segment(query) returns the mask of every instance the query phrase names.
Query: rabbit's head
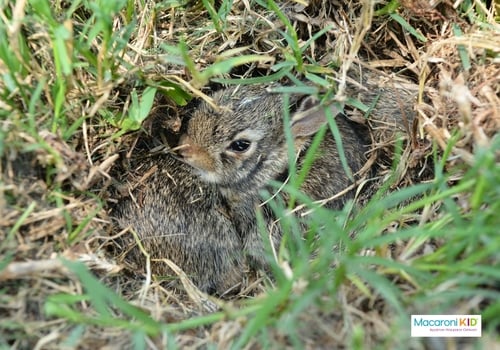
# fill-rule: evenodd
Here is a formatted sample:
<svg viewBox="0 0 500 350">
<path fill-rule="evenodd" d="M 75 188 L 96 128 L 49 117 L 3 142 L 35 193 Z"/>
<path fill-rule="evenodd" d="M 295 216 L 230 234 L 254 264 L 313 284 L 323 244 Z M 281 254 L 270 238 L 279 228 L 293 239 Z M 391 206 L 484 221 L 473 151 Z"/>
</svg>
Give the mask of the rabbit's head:
<svg viewBox="0 0 500 350">
<path fill-rule="evenodd" d="M 186 162 L 196 169 L 203 180 L 243 193 L 254 192 L 286 171 L 288 163 L 287 144 L 284 130 L 283 113 L 284 103 L 281 95 L 269 92 L 265 87 L 257 85 L 232 87 L 215 93 L 212 97 L 218 109 L 213 108 L 207 102 L 202 102 L 189 119 L 185 134 L 180 138 L 179 152 Z M 291 118 L 291 129 L 295 142 L 296 148 L 300 148 L 303 139 L 309 137 L 316 132 L 326 121 L 323 109 L 313 98 L 306 98 Z M 299 104 L 297 96 L 291 96 L 290 101 L 292 106 Z"/>
</svg>

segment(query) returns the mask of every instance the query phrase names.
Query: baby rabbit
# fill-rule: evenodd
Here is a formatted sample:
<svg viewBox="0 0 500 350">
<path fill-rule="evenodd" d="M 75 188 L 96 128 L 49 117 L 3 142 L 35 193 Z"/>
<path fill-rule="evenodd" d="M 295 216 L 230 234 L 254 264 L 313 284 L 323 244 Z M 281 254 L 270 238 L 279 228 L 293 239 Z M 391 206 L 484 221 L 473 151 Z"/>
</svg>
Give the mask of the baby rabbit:
<svg viewBox="0 0 500 350">
<path fill-rule="evenodd" d="M 255 209 L 262 202 L 258 192 L 273 180 L 286 180 L 288 172 L 288 148 L 284 131 L 283 104 L 283 96 L 268 91 L 265 86 L 237 86 L 216 92 L 212 97 L 219 109 L 214 109 L 207 102 L 202 102 L 189 119 L 185 133 L 180 139 L 179 151 L 185 162 L 192 166 L 204 182 L 217 185 L 228 204 L 230 214 L 240 235 L 246 252 L 259 264 L 264 264 L 262 240 L 256 226 Z M 331 133 L 327 132 L 309 174 L 300 188 L 307 195 L 316 200 L 328 198 L 347 188 L 352 183 L 342 166 L 335 141 Z M 295 111 L 291 118 L 291 130 L 294 140 L 295 151 L 299 154 L 297 169 L 301 169 L 303 157 L 314 135 L 327 121 L 323 107 L 309 97 L 300 102 L 298 96 L 291 96 L 290 101 Z M 353 174 L 359 171 L 365 163 L 366 141 L 362 136 L 362 126 L 357 126 L 339 114 L 335 120 L 341 133 L 346 157 L 350 168 Z M 343 204 L 347 195 L 334 201 L 327 202 L 327 206 L 337 208 Z M 272 236 L 272 240 L 275 245 L 280 241 L 281 233 L 278 229 Z M 336 107 L 330 106 L 332 116 L 337 115 Z"/>
<path fill-rule="evenodd" d="M 257 227 L 256 210 L 260 206 L 269 225 L 275 218 L 268 206 L 261 206 L 260 190 L 267 187 L 273 179 L 283 182 L 288 178 L 289 162 L 283 115 L 284 101 L 282 95 L 271 93 L 264 85 L 231 87 L 217 92 L 212 96 L 218 108 L 214 108 L 202 101 L 189 118 L 179 142 L 179 151 L 182 161 L 169 154 L 156 155 L 147 161 L 138 159 L 140 182 L 134 193 L 136 201 L 124 200 L 116 205 L 115 213 L 122 227 L 132 227 L 138 235 L 144 248 L 154 258 L 168 258 L 181 267 L 204 292 L 221 294 L 239 282 L 248 258 L 255 265 L 267 267 L 262 238 Z M 332 197 L 353 183 L 343 169 L 333 135 L 328 130 L 308 174 L 300 189 L 312 198 L 318 200 Z M 325 111 L 313 98 L 291 95 L 290 99 L 291 115 L 291 132 L 297 157 L 297 170 L 302 168 L 305 154 L 315 133 L 327 122 Z M 341 134 L 345 153 L 351 172 L 355 175 L 363 166 L 370 139 L 364 126 L 352 122 L 339 113 L 334 106 L 328 106 Z M 382 91 L 383 106 L 376 106 L 374 111 L 378 119 L 392 117 L 400 127 L 398 104 L 386 92 Z M 362 89 L 350 86 L 348 92 L 354 94 L 359 92 L 365 104 L 370 105 L 370 100 L 376 93 L 363 94 Z M 155 274 L 167 274 L 169 270 L 164 262 L 154 262 L 151 267 Z M 351 193 L 325 203 L 326 207 L 340 208 Z M 276 247 L 281 239 L 281 231 L 278 226 L 271 233 L 271 241 Z M 138 262 L 145 259 L 137 247 L 131 250 L 132 259 Z M 282 199 L 287 200 L 286 194 L 282 193 Z"/>
<path fill-rule="evenodd" d="M 243 249 L 235 228 L 225 212 L 225 205 L 220 194 L 214 185 L 201 181 L 198 176 L 194 175 L 191 168 L 168 154 L 160 154 L 146 161 L 137 160 L 142 165 L 139 170 L 140 179 L 134 193 L 136 202 L 129 199 L 121 200 L 116 207 L 114 214 L 122 228 L 131 227 L 137 234 L 143 246 L 152 259 L 168 258 L 181 267 L 201 290 L 213 294 L 222 294 L 241 281 L 244 261 Z M 152 262 L 152 273 L 159 275 L 172 274 L 164 261 Z M 133 247 L 128 258 L 141 266 L 145 266 L 145 259 L 138 247 Z"/>
</svg>

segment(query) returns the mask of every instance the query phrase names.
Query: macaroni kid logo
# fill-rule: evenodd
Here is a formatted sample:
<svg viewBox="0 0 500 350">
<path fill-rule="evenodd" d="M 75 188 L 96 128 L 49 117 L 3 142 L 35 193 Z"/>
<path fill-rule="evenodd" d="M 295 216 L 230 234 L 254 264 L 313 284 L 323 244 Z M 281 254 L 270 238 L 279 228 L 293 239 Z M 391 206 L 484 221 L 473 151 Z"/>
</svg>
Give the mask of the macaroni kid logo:
<svg viewBox="0 0 500 350">
<path fill-rule="evenodd" d="M 411 337 L 481 337 L 481 315 L 411 315 Z"/>
</svg>

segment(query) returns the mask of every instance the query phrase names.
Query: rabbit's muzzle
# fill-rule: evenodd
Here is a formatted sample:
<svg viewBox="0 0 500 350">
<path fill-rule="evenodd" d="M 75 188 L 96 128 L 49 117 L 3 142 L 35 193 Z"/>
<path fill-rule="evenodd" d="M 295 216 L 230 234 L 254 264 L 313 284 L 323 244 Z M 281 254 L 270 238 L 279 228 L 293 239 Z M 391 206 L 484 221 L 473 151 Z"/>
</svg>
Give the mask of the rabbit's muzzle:
<svg viewBox="0 0 500 350">
<path fill-rule="evenodd" d="M 178 154 L 181 156 L 183 161 L 201 172 L 205 172 L 210 173 L 216 170 L 214 161 L 211 157 L 209 153 L 203 148 L 196 145 L 192 142 L 189 136 L 183 135 L 180 139 L 177 149 Z"/>
</svg>

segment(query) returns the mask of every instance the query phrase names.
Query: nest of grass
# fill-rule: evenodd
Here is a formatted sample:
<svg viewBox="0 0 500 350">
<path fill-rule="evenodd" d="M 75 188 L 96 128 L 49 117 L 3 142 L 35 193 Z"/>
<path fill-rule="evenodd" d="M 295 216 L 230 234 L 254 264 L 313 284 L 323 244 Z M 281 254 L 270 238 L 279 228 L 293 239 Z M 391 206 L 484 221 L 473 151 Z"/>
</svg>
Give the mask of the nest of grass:
<svg viewBox="0 0 500 350">
<path fill-rule="evenodd" d="M 97 79 L 83 68 L 75 68 L 64 103 L 68 119 L 78 125 L 70 138 L 43 127 L 35 139 L 23 126 L 26 118 L 19 112 L 27 108 L 0 102 L 11 117 L 0 122 L 3 138 L 0 196 L 0 243 L 0 253 L 6 266 L 0 273 L 2 289 L 0 313 L 3 325 L 20 336 L 10 342 L 15 348 L 61 348 L 71 329 L 63 318 L 47 316 L 47 299 L 61 293 L 80 295 L 83 289 L 79 277 L 55 256 L 84 261 L 104 283 L 131 303 L 139 306 L 155 319 L 173 323 L 222 309 L 231 314 L 241 299 L 262 294 L 266 289 L 261 276 L 250 276 L 240 294 L 224 301 L 201 294 L 181 271 L 176 271 L 186 290 L 170 289 L 159 283 L 144 284 L 112 252 L 121 251 L 114 238 L 127 233 L 118 231 L 109 216 L 110 190 L 115 180 L 110 170 L 118 166 L 118 153 L 131 154 L 138 135 L 115 137 L 116 128 L 104 122 L 100 110 L 126 112 L 131 104 L 129 89 L 135 87 L 136 74 L 144 81 L 169 82 L 181 87 L 192 96 L 206 98 L 205 94 L 221 85 L 193 75 L 192 71 L 172 62 L 163 54 L 162 45 L 176 46 L 182 39 L 197 72 L 203 72 L 216 62 L 243 54 L 260 55 L 262 59 L 238 67 L 217 77 L 230 78 L 271 76 L 273 64 L 284 61 L 293 53 L 280 32 L 286 32 L 284 21 L 276 13 L 244 1 L 234 1 L 224 21 L 216 23 L 201 2 L 191 2 L 181 7 L 161 7 L 151 3 L 137 4 L 138 23 L 118 66 L 116 80 Z M 398 22 L 384 14 L 385 7 L 366 1 L 312 1 L 307 5 L 294 1 L 277 3 L 281 12 L 297 33 L 298 42 L 303 44 L 324 28 L 329 28 L 311 43 L 304 55 L 323 69 L 318 73 L 336 82 L 338 99 L 349 93 L 349 70 L 360 65 L 378 75 L 377 85 L 393 86 L 399 77 L 415 95 L 411 108 L 415 116 L 402 124 L 387 119 L 370 121 L 373 133 L 372 162 L 378 165 L 377 181 L 382 184 L 387 177 L 397 175 L 393 190 L 432 179 L 434 167 L 431 160 L 434 143 L 439 154 L 446 152 L 445 169 L 454 169 L 472 166 L 476 149 L 490 146 L 500 127 L 500 37 L 493 13 L 483 6 L 491 27 L 481 28 L 462 16 L 457 9 L 461 2 L 401 1 L 397 14 L 419 33 L 412 35 Z M 307 348 L 347 347 L 346 341 L 357 327 L 364 329 L 362 342 L 367 346 L 376 346 L 392 331 L 389 327 L 390 310 L 380 295 L 368 296 L 354 285 L 344 284 L 336 296 L 324 297 L 342 301 L 336 310 L 312 309 L 300 316 L 299 338 Z M 47 78 L 46 88 L 41 93 L 43 102 L 57 110 L 57 102 L 51 98 L 50 87 L 56 83 L 56 69 L 52 56 L 51 34 L 46 26 L 24 26 L 28 48 L 37 54 L 30 68 L 29 84 Z M 179 347 L 231 346 L 247 321 L 244 315 L 214 322 L 211 326 L 185 330 L 180 326 L 174 340 Z M 130 348 L 131 335 L 124 329 L 94 325 L 80 330 L 79 348 Z M 177 128 L 184 109 L 171 100 L 159 97 L 151 114 L 170 116 L 163 125 L 173 130 Z M 289 335 L 282 330 L 272 329 L 268 333 L 270 342 L 292 347 Z M 391 169 L 397 136 L 404 139 L 398 169 Z M 82 9 L 64 24 L 70 28 L 80 27 L 87 15 Z M 149 347 L 162 347 L 170 341 L 166 335 L 150 341 Z M 402 290 L 412 291 L 411 285 L 395 276 L 392 281 Z M 405 242 L 386 253 L 396 259 L 405 249 Z M 31 120 L 37 130 L 53 116 L 47 114 L 44 119 Z M 122 29 L 123 21 L 118 15 L 113 21 L 116 32 Z M 102 53 L 102 43 L 96 39 L 92 48 Z M 459 182 L 462 173 L 456 171 L 450 181 Z M 152 118 L 144 123 L 144 129 L 154 128 Z M 296 75 L 309 73 L 307 62 Z M 423 249 L 434 249 L 439 242 L 429 242 Z M 359 112 L 348 110 L 352 119 L 360 118 Z M 259 340 L 248 341 L 247 347 L 259 346 Z M 425 214 L 430 218 L 438 213 L 437 207 Z M 83 301 L 80 311 L 91 312 Z M 407 222 L 418 222 L 419 218 L 409 217 Z M 293 293 L 300 297 L 300 284 Z M 113 317 L 121 317 L 118 309 Z"/>
</svg>

